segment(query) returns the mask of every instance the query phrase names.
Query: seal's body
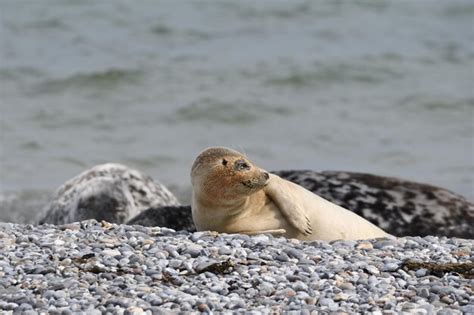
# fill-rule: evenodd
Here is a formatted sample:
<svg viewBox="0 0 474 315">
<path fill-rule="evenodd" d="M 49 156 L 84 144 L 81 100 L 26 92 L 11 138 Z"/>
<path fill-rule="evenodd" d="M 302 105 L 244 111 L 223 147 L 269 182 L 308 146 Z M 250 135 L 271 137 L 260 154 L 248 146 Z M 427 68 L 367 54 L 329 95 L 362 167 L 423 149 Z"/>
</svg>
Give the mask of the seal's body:
<svg viewBox="0 0 474 315">
<path fill-rule="evenodd" d="M 50 201 L 45 207 L 39 220 L 39 224 L 65 224 L 90 219 L 103 220 L 113 223 L 122 224 L 150 207 L 171 206 L 179 205 L 177 198 L 163 185 L 155 181 L 150 177 L 134 169 L 124 165 L 115 163 L 106 163 L 87 170 L 67 181 L 54 193 Z"/>
<path fill-rule="evenodd" d="M 315 194 L 296 184 L 281 178 L 271 173 L 269 184 L 264 189 L 266 194 L 277 206 L 280 210 L 286 214 L 288 220 L 295 216 L 301 217 L 306 216 L 310 223 L 311 233 L 298 233 L 301 229 L 294 229 L 293 233 L 290 233 L 291 237 L 307 240 L 312 240 L 316 239 L 321 240 L 350 239 L 350 240 L 376 238 L 390 236 L 386 232 L 358 215 L 327 200 Z"/>
<path fill-rule="evenodd" d="M 300 186 L 285 180 L 273 174 L 269 174 L 256 166 L 240 153 L 226 148 L 209 148 L 201 153 L 196 159 L 192 167 L 191 176 L 193 189 L 192 208 L 193 220 L 198 230 L 214 230 L 218 232 L 254 234 L 263 233 L 281 234 L 287 237 L 308 240 L 363 239 L 390 236 L 384 231 L 357 215 L 318 196 Z"/>
</svg>

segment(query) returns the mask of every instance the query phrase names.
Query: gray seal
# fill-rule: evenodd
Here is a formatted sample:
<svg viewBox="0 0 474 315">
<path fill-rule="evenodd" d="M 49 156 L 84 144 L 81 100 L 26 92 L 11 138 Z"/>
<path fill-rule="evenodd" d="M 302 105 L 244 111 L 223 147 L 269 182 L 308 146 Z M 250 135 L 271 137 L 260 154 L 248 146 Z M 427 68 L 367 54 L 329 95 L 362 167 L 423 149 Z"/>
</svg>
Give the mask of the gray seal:
<svg viewBox="0 0 474 315">
<path fill-rule="evenodd" d="M 391 234 L 399 236 L 420 236 L 433 235 L 466 238 L 474 238 L 474 204 L 461 196 L 441 187 L 390 177 L 362 173 L 335 171 L 316 172 L 309 170 L 289 170 L 274 172 L 281 177 L 298 184 L 328 200 L 354 212 L 380 227 Z"/>
<path fill-rule="evenodd" d="M 53 195 L 50 201 L 45 207 L 39 220 L 39 224 L 49 223 L 54 224 L 63 224 L 90 219 L 103 220 L 113 223 L 123 223 L 149 208 L 165 206 L 175 206 L 179 205 L 177 198 L 163 185 L 155 181 L 150 177 L 134 169 L 124 165 L 115 163 L 98 165 L 80 174 L 64 183 Z"/>
</svg>

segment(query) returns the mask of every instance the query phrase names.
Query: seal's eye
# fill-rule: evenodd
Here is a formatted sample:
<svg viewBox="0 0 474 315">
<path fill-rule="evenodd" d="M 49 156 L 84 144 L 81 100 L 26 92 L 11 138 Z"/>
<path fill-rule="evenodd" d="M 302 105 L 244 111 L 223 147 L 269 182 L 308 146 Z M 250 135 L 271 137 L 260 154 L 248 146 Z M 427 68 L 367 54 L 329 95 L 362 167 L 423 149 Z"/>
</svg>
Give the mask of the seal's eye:
<svg viewBox="0 0 474 315">
<path fill-rule="evenodd" d="M 237 160 L 234 164 L 234 169 L 239 171 L 244 170 L 249 170 L 250 168 L 249 164 L 246 161 L 242 160 Z"/>
<path fill-rule="evenodd" d="M 228 162 L 226 159 L 223 159 L 222 161 L 222 165 L 226 166 Z"/>
</svg>

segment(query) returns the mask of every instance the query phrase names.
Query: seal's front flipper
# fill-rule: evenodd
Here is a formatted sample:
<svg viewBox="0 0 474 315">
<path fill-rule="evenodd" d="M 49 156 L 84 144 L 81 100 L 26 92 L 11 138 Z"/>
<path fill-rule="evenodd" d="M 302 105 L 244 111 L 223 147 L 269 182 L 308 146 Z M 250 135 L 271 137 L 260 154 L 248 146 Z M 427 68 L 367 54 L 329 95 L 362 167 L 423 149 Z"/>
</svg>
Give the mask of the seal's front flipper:
<svg viewBox="0 0 474 315">
<path fill-rule="evenodd" d="M 312 234 L 312 229 L 310 220 L 306 211 L 298 202 L 296 197 L 292 194 L 293 188 L 277 175 L 271 174 L 267 186 L 264 187 L 264 191 L 267 195 L 275 204 L 290 224 L 303 234 L 307 236 Z"/>
</svg>

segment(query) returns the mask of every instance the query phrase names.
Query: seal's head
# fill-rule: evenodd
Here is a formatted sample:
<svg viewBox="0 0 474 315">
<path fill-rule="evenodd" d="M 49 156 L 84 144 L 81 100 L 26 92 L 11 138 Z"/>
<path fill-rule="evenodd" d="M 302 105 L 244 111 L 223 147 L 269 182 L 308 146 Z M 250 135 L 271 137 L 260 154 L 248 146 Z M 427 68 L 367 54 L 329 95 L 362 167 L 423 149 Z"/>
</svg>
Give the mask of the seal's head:
<svg viewBox="0 0 474 315">
<path fill-rule="evenodd" d="M 242 154 L 236 151 L 222 147 L 213 147 L 207 149 L 200 153 L 194 162 L 191 172 L 191 179 L 193 188 L 193 192 L 204 198 L 220 200 L 225 199 L 230 200 L 237 199 L 248 196 L 262 189 L 268 182 L 269 178 L 269 174 L 252 163 Z"/>
</svg>

